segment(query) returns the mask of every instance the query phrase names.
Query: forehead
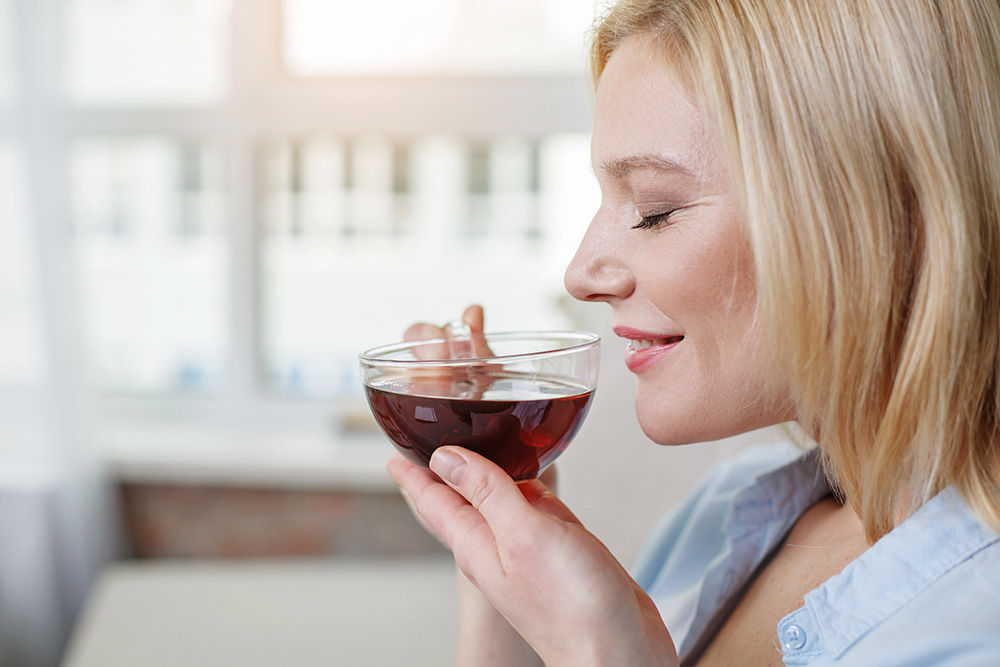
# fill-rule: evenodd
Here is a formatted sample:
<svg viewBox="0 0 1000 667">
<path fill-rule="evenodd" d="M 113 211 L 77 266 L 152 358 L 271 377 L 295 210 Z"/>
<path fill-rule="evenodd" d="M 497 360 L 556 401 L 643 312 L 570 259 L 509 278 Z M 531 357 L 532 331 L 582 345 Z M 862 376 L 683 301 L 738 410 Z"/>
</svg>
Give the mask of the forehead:
<svg viewBox="0 0 1000 667">
<path fill-rule="evenodd" d="M 612 54 L 597 85 L 592 143 L 592 157 L 596 169 L 635 161 L 636 156 L 648 156 L 682 166 L 693 172 L 701 172 L 716 152 L 707 134 L 704 115 L 682 78 L 669 64 L 661 49 L 647 37 L 636 36 L 626 39 Z"/>
</svg>

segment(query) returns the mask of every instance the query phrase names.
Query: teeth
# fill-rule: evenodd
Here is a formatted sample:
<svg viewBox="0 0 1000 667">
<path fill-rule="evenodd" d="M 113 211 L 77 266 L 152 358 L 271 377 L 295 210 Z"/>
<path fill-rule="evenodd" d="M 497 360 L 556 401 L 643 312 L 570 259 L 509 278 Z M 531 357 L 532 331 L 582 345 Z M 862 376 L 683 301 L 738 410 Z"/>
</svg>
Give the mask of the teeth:
<svg viewBox="0 0 1000 667">
<path fill-rule="evenodd" d="M 657 345 L 665 345 L 670 343 L 679 341 L 682 337 L 674 336 L 674 337 L 658 339 L 636 339 L 630 340 L 628 347 L 633 351 L 636 351 L 644 349 Z"/>
</svg>

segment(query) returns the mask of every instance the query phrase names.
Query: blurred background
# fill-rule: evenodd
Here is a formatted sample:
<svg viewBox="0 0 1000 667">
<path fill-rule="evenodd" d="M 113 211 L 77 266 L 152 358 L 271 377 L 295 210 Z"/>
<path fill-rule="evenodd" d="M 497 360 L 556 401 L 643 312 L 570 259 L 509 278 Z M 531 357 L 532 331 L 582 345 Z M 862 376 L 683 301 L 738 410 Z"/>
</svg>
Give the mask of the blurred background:
<svg viewBox="0 0 1000 667">
<path fill-rule="evenodd" d="M 228 664 L 390 664 L 391 635 L 412 665 L 450 662 L 454 612 L 450 556 L 413 521 L 383 469 L 391 449 L 374 427 L 361 391 L 355 356 L 368 347 L 397 340 L 410 322 L 453 320 L 469 302 L 485 305 L 489 330 L 583 327 L 606 335 L 601 387 L 587 423 L 560 465 L 562 496 L 625 563 L 631 562 L 648 528 L 720 457 L 773 433 L 667 452 L 646 442 L 631 413 L 631 380 L 621 364 L 621 345 L 609 337 L 606 306 L 570 303 L 561 276 L 600 198 L 589 164 L 590 95 L 585 74 L 585 34 L 596 12 L 592 0 L 401 0 L 0 0 L 0 663 L 7 667 Z"/>
</svg>

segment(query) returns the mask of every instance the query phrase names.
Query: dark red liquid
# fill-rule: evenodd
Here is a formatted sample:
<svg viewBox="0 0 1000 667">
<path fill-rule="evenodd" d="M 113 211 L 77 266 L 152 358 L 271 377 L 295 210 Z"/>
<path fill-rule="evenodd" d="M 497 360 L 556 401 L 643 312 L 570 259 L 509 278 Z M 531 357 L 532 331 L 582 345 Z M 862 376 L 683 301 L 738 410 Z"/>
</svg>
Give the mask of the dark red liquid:
<svg viewBox="0 0 1000 667">
<path fill-rule="evenodd" d="M 576 433 L 590 405 L 593 391 L 567 396 L 548 396 L 526 400 L 503 400 L 433 397 L 393 392 L 366 387 L 368 401 L 380 426 L 401 452 L 412 461 L 427 467 L 432 452 L 442 445 L 457 445 L 478 453 L 498 464 L 516 481 L 532 479 L 563 451 Z"/>
</svg>

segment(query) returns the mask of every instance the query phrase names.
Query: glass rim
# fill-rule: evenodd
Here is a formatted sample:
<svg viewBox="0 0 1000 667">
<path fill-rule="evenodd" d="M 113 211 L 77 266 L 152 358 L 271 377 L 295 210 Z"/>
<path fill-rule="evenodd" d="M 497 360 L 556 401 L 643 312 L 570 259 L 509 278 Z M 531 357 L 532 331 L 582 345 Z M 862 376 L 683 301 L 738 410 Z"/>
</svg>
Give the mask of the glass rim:
<svg viewBox="0 0 1000 667">
<path fill-rule="evenodd" d="M 457 359 L 436 359 L 432 360 L 412 359 L 392 359 L 385 356 L 422 345 L 447 344 L 447 340 L 443 338 L 399 342 L 371 348 L 359 354 L 359 360 L 363 365 L 401 368 L 412 367 L 451 367 L 492 363 L 510 363 L 542 357 L 562 356 L 598 346 L 601 340 L 600 336 L 591 332 L 571 330 L 527 330 L 489 333 L 483 334 L 487 342 L 502 342 L 523 339 L 543 340 L 575 339 L 580 342 L 551 349 L 519 353 Z"/>
</svg>

